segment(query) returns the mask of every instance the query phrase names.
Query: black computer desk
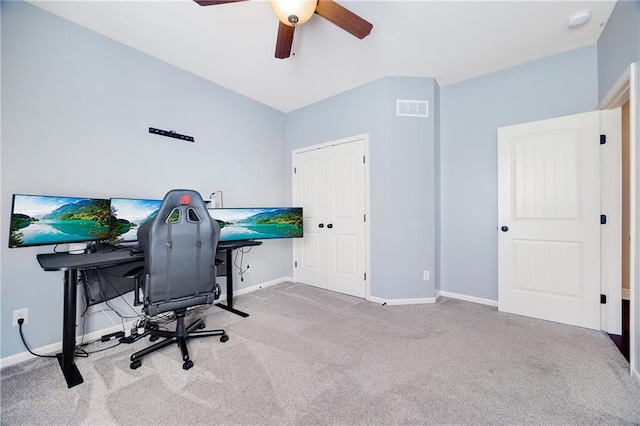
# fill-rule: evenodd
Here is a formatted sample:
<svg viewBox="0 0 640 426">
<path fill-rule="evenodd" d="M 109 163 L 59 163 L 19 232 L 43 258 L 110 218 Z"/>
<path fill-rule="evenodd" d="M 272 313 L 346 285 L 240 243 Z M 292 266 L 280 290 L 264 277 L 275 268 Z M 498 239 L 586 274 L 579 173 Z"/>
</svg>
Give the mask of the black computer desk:
<svg viewBox="0 0 640 426">
<path fill-rule="evenodd" d="M 56 355 L 66 381 L 69 388 L 83 383 L 83 379 L 74 361 L 75 351 L 78 271 L 83 270 L 124 264 L 144 260 L 144 253 L 133 253 L 127 248 L 117 248 L 113 250 L 80 254 L 58 253 L 37 254 L 37 260 L 44 271 L 64 271 L 63 329 L 62 344 L 62 352 Z M 244 247 L 261 245 L 262 241 L 232 241 L 228 242 L 219 242 L 217 251 L 226 251 L 226 293 L 227 305 L 219 304 L 217 306 L 244 317 L 249 315 L 233 308 L 233 282 L 232 251 Z"/>
<path fill-rule="evenodd" d="M 227 305 L 219 303 L 216 306 L 243 317 L 248 317 L 248 314 L 233 308 L 233 271 L 232 254 L 233 250 L 240 249 L 246 247 L 257 246 L 262 244 L 262 241 L 255 241 L 248 240 L 244 241 L 230 241 L 220 242 L 217 247 L 217 252 L 225 251 L 226 253 L 225 259 L 226 275 L 226 295 Z"/>
</svg>

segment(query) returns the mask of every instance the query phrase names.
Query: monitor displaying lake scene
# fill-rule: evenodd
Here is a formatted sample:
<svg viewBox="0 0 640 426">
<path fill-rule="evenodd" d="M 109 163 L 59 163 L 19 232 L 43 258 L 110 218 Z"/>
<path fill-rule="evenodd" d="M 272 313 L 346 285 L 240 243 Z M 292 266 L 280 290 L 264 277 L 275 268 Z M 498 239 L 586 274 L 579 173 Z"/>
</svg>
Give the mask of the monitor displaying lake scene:
<svg viewBox="0 0 640 426">
<path fill-rule="evenodd" d="M 268 208 L 230 208 L 208 209 L 210 216 L 219 222 L 221 229 L 220 241 L 257 240 L 280 238 L 298 238 L 303 236 L 303 220 L 302 207 L 270 207 Z"/>
<path fill-rule="evenodd" d="M 9 243 L 10 248 L 100 240 L 107 239 L 109 227 L 109 199 L 104 199 L 14 194 L 12 204 Z"/>
<path fill-rule="evenodd" d="M 153 218 L 157 215 L 163 200 L 136 199 L 126 198 L 111 198 L 111 225 L 109 233 L 110 240 L 116 242 L 131 242 L 137 240 L 137 231 L 140 225 Z"/>
</svg>

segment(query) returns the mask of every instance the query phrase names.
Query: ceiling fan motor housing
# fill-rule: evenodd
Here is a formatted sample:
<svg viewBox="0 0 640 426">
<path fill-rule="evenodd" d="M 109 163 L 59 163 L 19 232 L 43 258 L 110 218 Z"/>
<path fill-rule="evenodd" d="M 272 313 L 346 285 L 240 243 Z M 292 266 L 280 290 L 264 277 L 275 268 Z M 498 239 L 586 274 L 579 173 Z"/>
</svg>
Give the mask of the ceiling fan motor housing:
<svg viewBox="0 0 640 426">
<path fill-rule="evenodd" d="M 302 25 L 310 19 L 313 15 L 317 5 L 317 0 L 269 0 L 270 7 L 278 19 L 283 23 L 290 26 L 298 25 Z M 292 17 L 296 18 L 292 21 Z"/>
</svg>

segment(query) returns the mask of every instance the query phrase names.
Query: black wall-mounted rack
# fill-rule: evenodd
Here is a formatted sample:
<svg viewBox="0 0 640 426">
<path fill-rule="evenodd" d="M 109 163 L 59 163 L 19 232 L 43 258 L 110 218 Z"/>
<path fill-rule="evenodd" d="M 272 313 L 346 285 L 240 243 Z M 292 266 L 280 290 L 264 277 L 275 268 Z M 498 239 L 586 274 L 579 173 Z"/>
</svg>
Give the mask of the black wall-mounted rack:
<svg viewBox="0 0 640 426">
<path fill-rule="evenodd" d="M 177 133 L 174 131 L 168 131 L 149 127 L 149 133 L 170 137 L 174 138 L 191 142 L 195 142 L 195 141 L 194 137 Z"/>
</svg>

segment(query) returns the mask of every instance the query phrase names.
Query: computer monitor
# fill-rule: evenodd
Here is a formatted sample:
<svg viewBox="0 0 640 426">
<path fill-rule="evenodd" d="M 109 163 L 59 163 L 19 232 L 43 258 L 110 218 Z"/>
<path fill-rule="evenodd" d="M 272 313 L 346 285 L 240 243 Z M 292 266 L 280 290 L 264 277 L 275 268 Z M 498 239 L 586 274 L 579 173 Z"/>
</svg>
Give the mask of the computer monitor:
<svg viewBox="0 0 640 426">
<path fill-rule="evenodd" d="M 156 216 L 162 203 L 162 200 L 123 198 L 111 198 L 110 203 L 110 212 L 111 216 L 110 220 L 109 239 L 113 242 L 133 242 L 137 241 L 137 231 L 139 226 Z"/>
<path fill-rule="evenodd" d="M 13 194 L 11 213 L 9 240 L 10 248 L 104 240 L 108 238 L 109 224 L 109 199 L 103 199 L 17 194 Z"/>
<path fill-rule="evenodd" d="M 208 209 L 210 216 L 219 222 L 221 229 L 220 241 L 259 240 L 282 238 L 296 238 L 303 237 L 303 216 L 301 207 L 267 207 L 265 208 L 230 208 Z"/>
</svg>

